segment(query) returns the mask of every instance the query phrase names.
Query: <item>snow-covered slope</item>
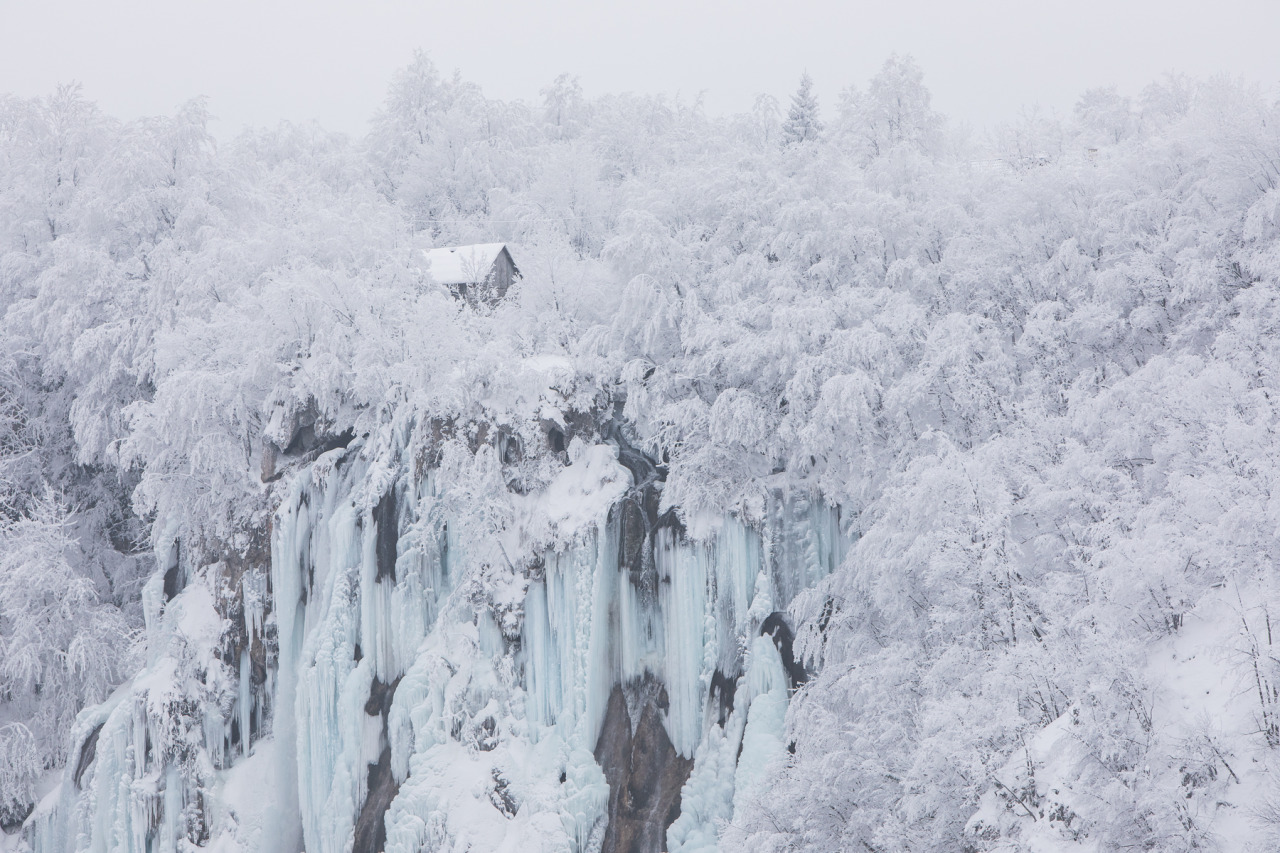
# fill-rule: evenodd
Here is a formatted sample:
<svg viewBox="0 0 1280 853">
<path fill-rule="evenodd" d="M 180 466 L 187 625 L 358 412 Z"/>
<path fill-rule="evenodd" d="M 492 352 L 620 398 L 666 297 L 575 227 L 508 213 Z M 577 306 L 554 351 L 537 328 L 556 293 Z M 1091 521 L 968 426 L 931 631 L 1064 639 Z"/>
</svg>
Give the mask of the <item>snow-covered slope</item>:
<svg viewBox="0 0 1280 853">
<path fill-rule="evenodd" d="M 1153 810 L 1171 801 L 1186 836 L 1166 838 L 1166 849 L 1205 847 L 1221 847 L 1251 853 L 1275 850 L 1279 843 L 1280 765 L 1274 752 L 1256 747 L 1255 740 L 1265 722 L 1246 698 L 1261 688 L 1247 659 L 1248 622 L 1261 614 L 1246 605 L 1238 590 L 1222 589 L 1200 601 L 1184 618 L 1179 633 L 1152 647 L 1147 664 L 1148 692 L 1142 704 L 1148 716 L 1138 729 L 1147 739 L 1148 762 L 1134 773 L 1141 805 Z M 1136 839 L 1116 832 L 1117 811 L 1132 807 L 1133 798 L 1100 758 L 1081 719 L 1090 709 L 1074 707 L 1030 738 L 995 775 L 997 781 L 966 828 L 975 840 L 1001 840 L 992 850 L 1023 850 L 1035 853 L 1095 853 L 1132 847 Z"/>
</svg>

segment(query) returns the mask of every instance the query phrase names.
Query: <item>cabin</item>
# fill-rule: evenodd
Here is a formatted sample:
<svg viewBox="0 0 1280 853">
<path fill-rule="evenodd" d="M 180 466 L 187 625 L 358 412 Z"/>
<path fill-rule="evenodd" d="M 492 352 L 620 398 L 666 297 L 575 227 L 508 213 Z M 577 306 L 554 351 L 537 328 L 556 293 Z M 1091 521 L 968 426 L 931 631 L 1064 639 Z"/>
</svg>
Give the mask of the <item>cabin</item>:
<svg viewBox="0 0 1280 853">
<path fill-rule="evenodd" d="M 457 297 L 471 303 L 495 303 L 504 297 L 511 284 L 521 276 L 504 242 L 439 248 L 426 252 L 431 277 L 438 283 L 446 286 Z"/>
</svg>

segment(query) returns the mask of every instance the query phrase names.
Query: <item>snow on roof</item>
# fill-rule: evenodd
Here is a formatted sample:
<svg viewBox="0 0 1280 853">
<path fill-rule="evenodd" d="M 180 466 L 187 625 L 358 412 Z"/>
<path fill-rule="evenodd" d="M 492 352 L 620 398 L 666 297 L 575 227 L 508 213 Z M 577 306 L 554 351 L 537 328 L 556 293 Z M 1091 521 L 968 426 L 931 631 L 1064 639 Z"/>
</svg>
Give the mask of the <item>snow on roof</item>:
<svg viewBox="0 0 1280 853">
<path fill-rule="evenodd" d="M 505 247 L 505 243 L 490 243 L 438 248 L 426 252 L 426 257 L 430 264 L 430 274 L 437 283 L 447 285 L 456 285 L 482 282 L 486 278 L 498 256 Z"/>
</svg>

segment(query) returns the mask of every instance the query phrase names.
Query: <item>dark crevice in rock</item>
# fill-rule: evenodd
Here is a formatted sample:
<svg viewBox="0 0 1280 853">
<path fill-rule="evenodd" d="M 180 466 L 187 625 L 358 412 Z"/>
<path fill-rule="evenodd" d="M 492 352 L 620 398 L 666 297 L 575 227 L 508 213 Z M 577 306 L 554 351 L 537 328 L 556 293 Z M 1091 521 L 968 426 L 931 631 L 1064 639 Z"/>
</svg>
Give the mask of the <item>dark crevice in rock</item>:
<svg viewBox="0 0 1280 853">
<path fill-rule="evenodd" d="M 659 580 L 654 555 L 657 530 L 665 527 L 675 529 L 678 535 L 683 535 L 683 526 L 673 508 L 661 513 L 661 491 L 667 475 L 666 468 L 630 444 L 615 420 L 606 427 L 606 435 L 618 448 L 619 462 L 632 474 L 633 486 L 612 511 L 618 514 L 619 532 L 619 563 L 626 569 L 632 585 L 649 601 L 656 601 Z"/>
<path fill-rule="evenodd" d="M 182 589 L 181 565 L 181 543 L 175 540 L 172 547 L 170 560 L 163 577 L 163 595 L 166 602 L 171 601 Z"/>
<path fill-rule="evenodd" d="M 302 425 L 294 432 L 289 443 L 281 452 L 285 456 L 307 456 L 315 457 L 334 449 L 348 447 L 355 437 L 354 429 L 350 428 L 337 435 L 326 434 L 317 430 L 315 422 Z"/>
<path fill-rule="evenodd" d="M 355 433 L 353 428 L 348 428 L 343 432 L 335 436 L 324 438 L 318 449 L 322 453 L 341 448 L 345 449 L 355 440 Z M 340 466 L 343 462 L 340 460 L 338 464 Z"/>
<path fill-rule="evenodd" d="M 176 564 L 166 570 L 163 580 L 163 593 L 166 602 L 171 600 L 177 595 L 180 590 L 179 583 L 179 568 Z"/>
<path fill-rule="evenodd" d="M 683 538 L 685 534 L 685 528 L 675 508 L 670 508 L 657 518 L 654 529 L 671 528 L 676 532 L 677 538 Z"/>
<path fill-rule="evenodd" d="M 370 716 L 386 716 L 389 712 L 395 691 L 402 678 L 399 677 L 389 683 L 384 682 L 377 678 L 373 680 L 370 691 L 370 695 L 364 707 L 365 713 Z"/>
<path fill-rule="evenodd" d="M 73 775 L 73 781 L 77 790 L 81 790 L 82 777 L 96 757 L 96 745 L 103 727 L 103 723 L 99 723 L 82 744 L 76 766 Z"/>
<path fill-rule="evenodd" d="M 368 778 L 368 794 L 356 822 L 352 853 L 380 853 L 385 849 L 386 838 L 385 815 L 398 791 L 399 785 L 395 780 L 391 770 L 391 746 L 385 746 L 377 763 L 369 765 Z"/>
<path fill-rule="evenodd" d="M 792 688 L 798 687 L 808 681 L 810 675 L 794 656 L 794 634 L 783 613 L 775 612 L 767 617 L 761 627 L 761 634 L 770 636 L 779 652 L 782 664 L 787 673 Z"/>
<path fill-rule="evenodd" d="M 357 438 L 354 429 L 350 428 L 336 434 L 327 431 L 334 426 L 323 421 L 314 400 L 304 407 L 285 417 L 286 424 L 281 425 L 289 437 L 283 448 L 269 438 L 263 442 L 260 478 L 263 483 L 275 482 L 282 477 L 287 467 L 309 463 L 324 453 L 337 448 L 346 448 Z M 278 410 L 276 416 L 282 416 Z"/>
<path fill-rule="evenodd" d="M 507 429 L 502 429 L 498 431 L 497 449 L 499 459 L 503 465 L 510 466 L 519 464 L 524 459 L 524 450 L 519 435 Z"/>
<path fill-rule="evenodd" d="M 726 723 L 734 708 L 734 702 L 736 693 L 737 677 L 732 675 L 727 675 L 719 669 L 716 669 L 712 677 L 710 691 L 711 699 L 717 702 L 718 712 L 718 723 L 722 728 Z"/>
<path fill-rule="evenodd" d="M 386 737 L 388 716 L 395 692 L 401 680 L 399 676 L 389 684 L 375 677 L 371 685 L 369 697 L 364 707 L 366 715 L 381 717 L 383 747 L 377 763 L 369 765 L 367 784 L 367 795 L 356 822 L 352 853 L 380 853 L 384 849 L 386 840 L 385 815 L 398 792 L 399 786 L 391 772 L 391 752 Z"/>
<path fill-rule="evenodd" d="M 290 441 L 282 451 L 283 455 L 290 456 L 301 455 L 315 444 L 315 432 L 313 424 L 306 424 L 295 431 Z"/>
<path fill-rule="evenodd" d="M 379 500 L 373 511 L 373 518 L 376 528 L 376 580 L 381 581 L 385 579 L 395 584 L 396 572 L 397 546 L 399 538 L 398 513 L 396 493 L 394 486 Z"/>
<path fill-rule="evenodd" d="M 633 446 L 625 436 L 617 420 L 609 423 L 605 429 L 605 436 L 619 448 L 619 462 L 632 473 L 636 489 L 642 489 L 650 484 L 666 482 L 667 467 L 658 463 L 646 454 Z"/>
<path fill-rule="evenodd" d="M 496 719 L 492 716 L 487 716 L 474 729 L 472 737 L 477 749 L 486 752 L 496 749 L 499 742 L 499 731 Z"/>
<path fill-rule="evenodd" d="M 663 726 L 661 708 L 665 703 L 665 690 L 659 682 L 647 676 L 626 686 L 619 685 L 612 691 L 595 753 L 610 787 L 607 827 L 601 853 L 658 853 L 664 850 L 666 830 L 680 814 L 681 791 L 692 769 L 693 761 L 677 754 Z"/>
</svg>

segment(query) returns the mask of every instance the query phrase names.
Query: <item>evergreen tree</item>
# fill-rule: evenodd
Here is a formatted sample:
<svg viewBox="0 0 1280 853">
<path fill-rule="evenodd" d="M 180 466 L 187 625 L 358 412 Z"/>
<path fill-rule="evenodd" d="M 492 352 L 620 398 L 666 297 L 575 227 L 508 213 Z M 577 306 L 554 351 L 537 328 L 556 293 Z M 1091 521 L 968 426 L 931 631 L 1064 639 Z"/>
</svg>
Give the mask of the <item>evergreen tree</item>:
<svg viewBox="0 0 1280 853">
<path fill-rule="evenodd" d="M 812 91 L 813 82 L 807 72 L 802 76 L 799 88 L 793 96 L 787 119 L 783 126 L 783 144 L 788 146 L 818 139 L 824 127 L 818 117 L 818 105 L 816 97 Z"/>
</svg>

